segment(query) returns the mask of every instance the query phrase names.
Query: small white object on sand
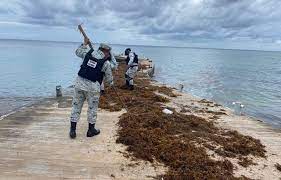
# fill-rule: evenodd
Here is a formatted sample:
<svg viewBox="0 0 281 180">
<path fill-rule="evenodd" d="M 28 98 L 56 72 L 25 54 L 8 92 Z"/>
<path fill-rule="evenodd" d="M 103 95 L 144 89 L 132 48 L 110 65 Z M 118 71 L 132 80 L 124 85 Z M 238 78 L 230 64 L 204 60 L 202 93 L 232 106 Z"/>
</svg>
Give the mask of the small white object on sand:
<svg viewBox="0 0 281 180">
<path fill-rule="evenodd" d="M 163 113 L 168 114 L 172 114 L 174 113 L 170 110 L 165 108 L 165 109 L 162 110 Z"/>
</svg>

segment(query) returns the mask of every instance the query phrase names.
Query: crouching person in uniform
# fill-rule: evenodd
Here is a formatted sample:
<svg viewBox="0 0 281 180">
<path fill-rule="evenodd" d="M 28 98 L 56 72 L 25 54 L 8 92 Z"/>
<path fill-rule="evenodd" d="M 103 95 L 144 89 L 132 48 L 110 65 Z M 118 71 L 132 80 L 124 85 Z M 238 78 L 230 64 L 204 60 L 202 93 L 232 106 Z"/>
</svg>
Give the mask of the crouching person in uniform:
<svg viewBox="0 0 281 180">
<path fill-rule="evenodd" d="M 138 55 L 133 52 L 132 52 L 130 48 L 127 48 L 125 51 L 125 55 L 127 56 L 126 60 L 127 70 L 125 74 L 126 84 L 127 88 L 129 88 L 131 90 L 135 89 L 134 88 L 134 82 L 133 80 L 137 72 L 138 68 Z"/>
<path fill-rule="evenodd" d="M 104 77 L 106 82 L 113 86 L 113 79 L 110 64 L 107 59 L 110 55 L 110 47 L 104 44 L 95 52 L 91 47 L 90 49 L 86 46 L 90 43 L 89 39 L 84 39 L 84 44 L 79 47 L 76 51 L 76 55 L 84 60 L 78 73 L 78 77 L 76 78 L 74 94 L 72 105 L 72 110 L 70 120 L 71 125 L 69 134 L 71 139 L 76 137 L 76 125 L 79 120 L 83 104 L 86 99 L 88 103 L 87 121 L 88 119 L 89 127 L 87 133 L 87 137 L 91 137 L 99 134 L 100 130 L 96 129 L 95 126 L 99 101 L 100 93 L 100 86 L 102 82 Z"/>
<path fill-rule="evenodd" d="M 110 49 L 110 56 L 106 59 L 110 62 L 110 66 L 112 70 L 117 70 L 118 66 L 118 64 L 112 52 L 112 49 Z M 101 95 L 105 94 L 105 89 L 104 82 L 102 82 L 101 87 Z M 101 45 L 103 45 L 102 43 Z"/>
</svg>

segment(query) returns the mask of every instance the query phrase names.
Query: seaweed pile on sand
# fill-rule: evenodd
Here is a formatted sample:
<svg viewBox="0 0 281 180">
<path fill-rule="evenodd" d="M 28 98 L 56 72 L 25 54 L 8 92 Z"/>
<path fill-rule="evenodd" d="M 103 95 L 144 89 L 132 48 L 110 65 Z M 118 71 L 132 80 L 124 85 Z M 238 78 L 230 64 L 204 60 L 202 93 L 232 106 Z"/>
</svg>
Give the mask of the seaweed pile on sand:
<svg viewBox="0 0 281 180">
<path fill-rule="evenodd" d="M 169 99 L 154 93 L 157 91 L 171 97 L 175 97 L 173 90 L 167 87 L 160 87 L 152 85 L 149 80 L 143 75 L 139 75 L 135 81 L 137 85 L 134 91 L 130 91 L 123 88 L 125 65 L 121 63 L 119 69 L 115 74 L 115 86 L 117 87 L 118 93 L 126 104 L 128 111 L 120 117 L 117 143 L 121 143 L 127 146 L 127 150 L 129 155 L 135 158 L 152 162 L 156 161 L 164 164 L 168 169 L 167 173 L 156 178 L 173 179 L 236 179 L 233 174 L 234 165 L 228 159 L 233 158 L 238 159 L 240 164 L 246 166 L 253 164 L 252 160 L 247 158 L 250 155 L 260 157 L 265 157 L 265 150 L 260 141 L 249 136 L 240 135 L 237 131 L 232 131 L 216 127 L 213 122 L 193 115 L 186 115 L 172 110 L 174 114 L 166 114 L 162 112 L 163 108 L 169 108 L 164 105 Z M 100 108 L 106 109 L 112 111 L 117 111 L 122 109 L 122 105 L 112 88 L 106 89 L 106 95 L 101 97 Z M 242 176 L 237 179 L 245 179 L 246 177 Z"/>
</svg>

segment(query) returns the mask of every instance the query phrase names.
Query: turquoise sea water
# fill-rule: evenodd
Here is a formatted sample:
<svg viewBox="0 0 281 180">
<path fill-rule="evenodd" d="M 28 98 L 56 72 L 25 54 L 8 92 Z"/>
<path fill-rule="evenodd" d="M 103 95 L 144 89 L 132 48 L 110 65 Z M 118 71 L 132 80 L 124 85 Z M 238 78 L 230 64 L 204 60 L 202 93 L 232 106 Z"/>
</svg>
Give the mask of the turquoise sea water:
<svg viewBox="0 0 281 180">
<path fill-rule="evenodd" d="M 236 108 L 231 103 L 239 101 L 245 106 L 242 111 L 248 115 L 256 117 L 276 127 L 281 128 L 281 52 L 252 51 L 238 50 L 205 49 L 193 48 L 156 47 L 143 46 L 130 46 L 137 54 L 151 58 L 156 65 L 156 72 L 155 80 L 175 86 L 179 84 L 184 84 L 184 90 L 194 95 L 213 100 L 231 108 Z M 56 85 L 61 85 L 66 88 L 72 84 L 80 65 L 81 60 L 75 56 L 74 50 L 80 43 L 64 43 L 52 42 L 32 41 L 0 40 L 0 115 L 5 114 L 24 105 L 32 103 L 45 97 L 54 95 Z M 113 45 L 114 53 L 119 54 L 128 46 L 118 45 Z"/>
</svg>

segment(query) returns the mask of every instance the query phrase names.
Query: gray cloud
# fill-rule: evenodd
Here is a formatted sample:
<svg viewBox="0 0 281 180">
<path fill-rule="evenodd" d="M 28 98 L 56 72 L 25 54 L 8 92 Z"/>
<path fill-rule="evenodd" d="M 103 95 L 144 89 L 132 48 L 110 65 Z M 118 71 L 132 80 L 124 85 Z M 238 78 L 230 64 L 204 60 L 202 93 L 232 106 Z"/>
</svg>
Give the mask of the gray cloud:
<svg viewBox="0 0 281 180">
<path fill-rule="evenodd" d="M 147 36 L 156 39 L 164 39 L 187 40 L 192 38 L 215 39 L 231 39 L 233 40 L 246 38 L 256 40 L 276 41 L 281 39 L 279 32 L 281 25 L 280 16 L 281 18 L 281 1 L 277 0 L 145 0 L 141 1 L 137 0 L 105 0 L 101 1 L 83 0 L 30 0 L 20 1 L 15 0 L 11 1 L 7 1 L 8 5 L 3 8 L 0 4 L 0 15 L 9 13 L 14 16 L 18 16 L 18 21 L 23 23 L 47 25 L 50 26 L 63 26 L 72 27 L 83 21 L 90 26 L 108 31 L 121 30 L 131 33 Z"/>
</svg>

